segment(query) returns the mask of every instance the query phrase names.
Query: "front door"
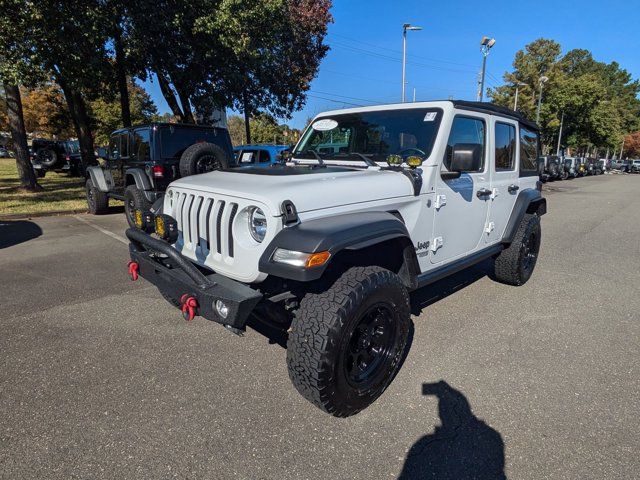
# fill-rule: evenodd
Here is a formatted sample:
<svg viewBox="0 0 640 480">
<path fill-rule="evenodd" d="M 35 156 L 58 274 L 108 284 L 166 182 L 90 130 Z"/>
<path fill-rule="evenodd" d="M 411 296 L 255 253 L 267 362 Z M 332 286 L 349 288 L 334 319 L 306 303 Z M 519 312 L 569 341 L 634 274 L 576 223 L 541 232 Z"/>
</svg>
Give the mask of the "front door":
<svg viewBox="0 0 640 480">
<path fill-rule="evenodd" d="M 493 144 L 490 154 L 491 187 L 492 191 L 489 210 L 489 216 L 485 230 L 485 243 L 495 243 L 501 240 L 520 188 L 517 169 L 518 161 L 518 150 L 517 122 L 504 119 L 497 120 L 494 116 L 492 120 L 492 132 Z"/>
<path fill-rule="evenodd" d="M 124 169 L 124 163 L 128 160 L 129 154 L 129 136 L 127 132 L 112 135 L 110 142 L 109 169 L 114 182 L 114 191 L 119 194 L 123 194 L 125 186 Z"/>
<path fill-rule="evenodd" d="M 430 247 L 432 253 L 431 257 L 433 264 L 454 260 L 477 250 L 484 245 L 483 238 L 490 199 L 490 182 L 487 128 L 489 124 L 489 116 L 480 114 L 468 114 L 454 116 L 447 145 L 445 156 L 440 167 L 441 173 L 449 170 L 454 146 L 463 145 L 467 148 L 480 148 L 482 153 L 482 163 L 474 171 L 463 171 L 459 178 L 445 180 L 439 174 L 436 181 L 436 193 L 434 201 L 434 232 Z"/>
</svg>

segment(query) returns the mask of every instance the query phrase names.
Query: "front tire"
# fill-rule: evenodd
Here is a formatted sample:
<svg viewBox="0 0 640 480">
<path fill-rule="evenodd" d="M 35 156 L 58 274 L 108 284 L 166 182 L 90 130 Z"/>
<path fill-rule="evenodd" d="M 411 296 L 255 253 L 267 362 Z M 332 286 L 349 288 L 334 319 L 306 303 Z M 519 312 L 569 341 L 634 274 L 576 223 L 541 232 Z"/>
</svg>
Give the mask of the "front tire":
<svg viewBox="0 0 640 480">
<path fill-rule="evenodd" d="M 495 275 L 498 281 L 508 284 L 518 286 L 523 285 L 528 281 L 531 276 L 536 264 L 540 247 L 541 239 L 541 230 L 539 217 L 535 214 L 525 214 L 519 226 L 512 243 L 499 254 L 495 261 Z"/>
<path fill-rule="evenodd" d="M 408 339 L 410 324 L 409 294 L 398 276 L 385 268 L 373 267 L 353 267 L 340 276 L 329 288 L 320 293 L 307 293 L 301 301 L 292 323 L 287 346 L 287 360 L 290 379 L 300 394 L 319 408 L 337 417 L 345 417 L 356 414 L 371 404 L 383 393 L 398 371 Z"/>
<path fill-rule="evenodd" d="M 125 188 L 124 198 L 125 216 L 130 227 L 134 228 L 136 227 L 134 213 L 136 209 L 144 211 L 148 210 L 150 208 L 150 204 L 145 197 L 143 192 L 134 185 L 130 185 Z"/>
<path fill-rule="evenodd" d="M 106 213 L 108 210 L 108 197 L 106 193 L 101 191 L 95 186 L 90 178 L 86 180 L 86 194 L 89 214 L 98 215 Z"/>
</svg>

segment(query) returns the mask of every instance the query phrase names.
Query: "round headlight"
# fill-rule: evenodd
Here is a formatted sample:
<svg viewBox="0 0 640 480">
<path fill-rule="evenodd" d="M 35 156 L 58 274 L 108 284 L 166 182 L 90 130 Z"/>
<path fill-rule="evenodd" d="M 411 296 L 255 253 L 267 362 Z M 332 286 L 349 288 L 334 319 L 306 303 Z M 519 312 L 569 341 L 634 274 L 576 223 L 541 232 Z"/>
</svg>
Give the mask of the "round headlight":
<svg viewBox="0 0 640 480">
<path fill-rule="evenodd" d="M 248 217 L 249 231 L 254 240 L 260 243 L 264 240 L 267 230 L 267 221 L 266 217 L 264 213 L 260 208 L 256 207 L 251 207 Z"/>
</svg>

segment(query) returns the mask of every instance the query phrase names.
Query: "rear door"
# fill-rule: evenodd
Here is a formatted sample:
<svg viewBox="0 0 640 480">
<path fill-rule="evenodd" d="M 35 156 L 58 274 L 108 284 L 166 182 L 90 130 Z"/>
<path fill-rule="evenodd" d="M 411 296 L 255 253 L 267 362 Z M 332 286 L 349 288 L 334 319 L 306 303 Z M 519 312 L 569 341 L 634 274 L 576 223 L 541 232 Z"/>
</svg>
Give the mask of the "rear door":
<svg viewBox="0 0 640 480">
<path fill-rule="evenodd" d="M 490 116 L 485 114 L 465 113 L 455 114 L 451 127 L 444 159 L 440 167 L 442 172 L 449 170 L 453 148 L 456 144 L 481 146 L 483 162 L 478 171 L 463 171 L 459 178 L 447 180 L 438 175 L 436 181 L 435 212 L 434 217 L 433 238 L 430 248 L 433 253 L 431 257 L 432 263 L 440 263 L 453 260 L 478 250 L 483 243 L 483 231 L 487 217 L 490 198 L 486 192 L 490 191 L 489 152 L 489 137 L 487 133 L 490 122 Z"/>
<path fill-rule="evenodd" d="M 129 136 L 128 132 L 121 132 L 112 136 L 110 140 L 109 168 L 114 182 L 114 191 L 119 194 L 123 194 L 125 185 L 124 170 L 124 165 L 129 161 Z"/>
<path fill-rule="evenodd" d="M 488 220 L 485 226 L 485 242 L 490 244 L 500 241 L 513 208 L 520 188 L 517 168 L 519 159 L 518 148 L 518 122 L 502 118 L 492 117 L 491 121 L 492 127 L 492 146 L 490 153 L 490 164 L 491 190 Z"/>
</svg>

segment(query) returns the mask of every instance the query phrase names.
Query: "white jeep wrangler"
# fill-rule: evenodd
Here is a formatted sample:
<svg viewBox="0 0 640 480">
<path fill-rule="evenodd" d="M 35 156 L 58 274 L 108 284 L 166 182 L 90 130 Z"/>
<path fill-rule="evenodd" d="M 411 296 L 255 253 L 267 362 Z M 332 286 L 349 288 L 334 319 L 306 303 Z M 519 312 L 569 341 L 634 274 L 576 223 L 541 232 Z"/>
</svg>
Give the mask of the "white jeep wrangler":
<svg viewBox="0 0 640 480">
<path fill-rule="evenodd" d="M 181 309 L 187 320 L 198 314 L 241 334 L 251 316 L 288 331 L 287 360 L 291 381 L 306 399 L 335 416 L 350 416 L 369 406 L 386 388 L 399 368 L 406 346 L 411 321 L 409 293 L 490 257 L 495 258 L 495 278 L 510 285 L 522 285 L 532 276 L 541 241 L 540 216 L 546 212 L 546 201 L 541 195 L 536 161 L 539 149 L 537 127 L 515 112 L 489 104 L 458 101 L 441 101 L 385 105 L 333 111 L 318 115 L 307 128 L 286 163 L 266 168 L 235 168 L 179 179 L 170 185 L 163 200 L 149 212 L 136 211 L 137 228 L 129 229 L 132 279 L 139 274 L 158 287 L 164 297 Z"/>
</svg>

